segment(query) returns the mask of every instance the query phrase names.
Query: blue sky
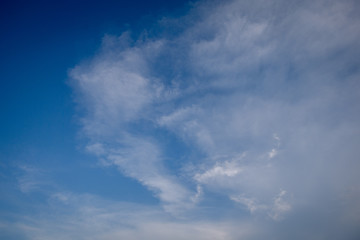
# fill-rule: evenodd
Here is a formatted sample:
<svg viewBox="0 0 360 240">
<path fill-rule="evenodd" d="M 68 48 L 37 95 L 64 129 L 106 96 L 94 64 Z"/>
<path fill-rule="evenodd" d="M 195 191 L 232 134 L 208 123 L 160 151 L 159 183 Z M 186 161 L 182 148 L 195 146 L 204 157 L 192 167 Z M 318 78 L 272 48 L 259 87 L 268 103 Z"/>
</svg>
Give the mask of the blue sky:
<svg viewBox="0 0 360 240">
<path fill-rule="evenodd" d="M 195 1 L 53 1 L 2 1 L 1 6 L 1 47 L 0 190 L 0 239 L 246 239 L 359 239 L 360 217 L 359 153 L 360 133 L 360 83 L 359 4 L 355 1 L 289 1 L 201 0 Z"/>
</svg>

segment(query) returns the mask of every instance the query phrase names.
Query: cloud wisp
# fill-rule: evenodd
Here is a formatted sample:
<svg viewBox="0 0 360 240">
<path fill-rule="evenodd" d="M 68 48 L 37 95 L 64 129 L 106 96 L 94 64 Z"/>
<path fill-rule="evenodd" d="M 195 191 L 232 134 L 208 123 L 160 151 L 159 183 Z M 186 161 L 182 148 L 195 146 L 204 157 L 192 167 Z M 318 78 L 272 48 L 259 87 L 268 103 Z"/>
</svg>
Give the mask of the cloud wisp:
<svg viewBox="0 0 360 240">
<path fill-rule="evenodd" d="M 181 221 L 175 220 L 158 208 L 131 203 L 110 201 L 88 194 L 76 194 L 68 192 L 56 192 L 49 197 L 48 206 L 41 206 L 36 215 L 27 215 L 17 216 L 18 222 L 12 222 L 0 221 L 0 228 L 1 231 L 0 236 L 5 237 L 7 233 L 11 233 L 19 239 L 67 239 L 71 238 L 82 239 L 105 239 L 109 240 L 116 239 L 174 239 L 178 240 L 188 238 L 192 238 L 204 240 L 209 239 L 232 239 L 232 236 L 248 236 L 253 230 L 245 222 L 240 225 L 229 222 L 219 223 L 212 221 L 199 220 L 189 221 Z M 16 235 L 12 232 L 16 229 Z"/>
</svg>

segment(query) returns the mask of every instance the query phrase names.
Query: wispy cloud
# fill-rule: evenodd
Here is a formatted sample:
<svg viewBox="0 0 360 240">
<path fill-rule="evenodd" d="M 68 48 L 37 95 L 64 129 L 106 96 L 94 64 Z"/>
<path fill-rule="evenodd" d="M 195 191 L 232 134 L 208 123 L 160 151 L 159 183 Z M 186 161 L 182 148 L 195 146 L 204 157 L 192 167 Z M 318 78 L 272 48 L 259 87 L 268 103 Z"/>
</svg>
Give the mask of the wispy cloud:
<svg viewBox="0 0 360 240">
<path fill-rule="evenodd" d="M 247 236 L 253 230 L 244 223 L 243 226 L 236 225 L 230 222 L 220 224 L 210 221 L 179 221 L 166 214 L 160 208 L 129 203 L 109 201 L 89 194 L 76 194 L 68 192 L 55 192 L 49 200 L 49 204 L 41 207 L 37 215 L 19 216 L 16 223 L 1 221 L 0 226 L 2 234 L 11 232 L 16 229 L 18 239 L 66 239 L 70 238 L 83 239 L 165 239 L 184 239 L 188 238 L 203 239 L 235 239 L 234 236 Z"/>
<path fill-rule="evenodd" d="M 46 172 L 43 170 L 32 166 L 24 165 L 19 165 L 18 167 L 20 171 L 18 178 L 17 176 L 18 187 L 22 193 L 29 193 L 35 191 L 43 190 L 45 186 L 51 184 L 47 181 L 46 176 Z"/>
</svg>

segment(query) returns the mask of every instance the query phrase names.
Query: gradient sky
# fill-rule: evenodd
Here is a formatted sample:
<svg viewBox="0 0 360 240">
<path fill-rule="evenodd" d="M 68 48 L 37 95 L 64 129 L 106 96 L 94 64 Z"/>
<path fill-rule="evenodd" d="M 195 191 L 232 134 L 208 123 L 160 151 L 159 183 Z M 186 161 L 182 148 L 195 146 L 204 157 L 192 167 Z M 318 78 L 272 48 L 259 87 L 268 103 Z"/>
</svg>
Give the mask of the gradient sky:
<svg viewBox="0 0 360 240">
<path fill-rule="evenodd" d="M 0 8 L 0 80 L 1 115 L 0 122 L 0 239 L 40 239 L 232 239 L 237 240 L 284 239 L 360 239 L 360 233 L 360 61 L 360 7 L 357 1 L 316 0 L 312 1 L 259 0 L 139 1 L 2 1 Z"/>
</svg>

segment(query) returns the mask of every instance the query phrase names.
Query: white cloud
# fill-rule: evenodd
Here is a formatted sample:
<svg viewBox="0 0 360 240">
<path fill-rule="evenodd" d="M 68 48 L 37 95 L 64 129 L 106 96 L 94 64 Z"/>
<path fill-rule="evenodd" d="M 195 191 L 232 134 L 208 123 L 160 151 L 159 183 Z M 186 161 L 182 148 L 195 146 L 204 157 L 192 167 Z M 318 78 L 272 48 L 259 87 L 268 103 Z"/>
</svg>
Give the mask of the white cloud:
<svg viewBox="0 0 360 240">
<path fill-rule="evenodd" d="M 291 209 L 291 205 L 287 202 L 284 200 L 286 193 L 286 191 L 285 190 L 281 190 L 274 200 L 274 202 L 270 215 L 274 220 L 280 220 L 286 212 L 290 211 Z"/>
<path fill-rule="evenodd" d="M 32 166 L 26 165 L 22 165 L 18 166 L 21 171 L 21 172 L 17 178 L 19 190 L 24 193 L 28 193 L 36 191 L 40 191 L 44 190 L 45 187 L 50 185 L 49 181 L 48 181 L 46 176 L 46 172 L 41 169 Z"/>
<path fill-rule="evenodd" d="M 268 206 L 261 204 L 259 204 L 257 200 L 253 198 L 248 198 L 243 196 L 239 197 L 231 196 L 230 199 L 241 204 L 245 205 L 251 213 L 256 213 L 254 212 L 268 209 Z"/>
<path fill-rule="evenodd" d="M 111 164 L 116 166 L 127 176 L 134 178 L 154 192 L 157 197 L 165 203 L 165 209 L 175 214 L 178 208 L 189 208 L 192 204 L 192 196 L 198 194 L 190 191 L 179 183 L 176 176 L 171 176 L 165 168 L 163 164 L 163 160 L 159 148 L 150 139 L 138 138 L 128 136 L 119 144 L 121 147 L 117 146 L 109 147 L 103 150 L 105 154 L 102 158 L 106 159 L 106 165 Z M 97 147 L 91 147 L 94 148 L 97 150 Z"/>
<path fill-rule="evenodd" d="M 104 148 L 103 144 L 99 143 L 93 143 L 95 144 L 88 145 L 86 148 L 86 150 L 93 154 L 97 155 L 98 156 L 102 156 L 106 154 L 106 150 Z"/>
<path fill-rule="evenodd" d="M 217 164 L 212 168 L 208 170 L 207 170 L 203 173 L 197 173 L 194 177 L 195 180 L 202 183 L 206 182 L 209 180 L 211 181 L 212 178 L 225 177 L 232 177 L 242 172 L 242 169 L 238 167 L 234 166 L 234 164 L 230 164 L 229 162 L 225 162 L 225 164 L 223 164 L 223 166 Z"/>
<path fill-rule="evenodd" d="M 269 158 L 274 158 L 277 154 L 277 150 L 273 148 L 268 154 L 269 156 Z"/>
<path fill-rule="evenodd" d="M 243 195 L 241 196 L 230 196 L 230 199 L 244 206 L 249 210 L 251 214 L 258 214 L 265 213 L 272 219 L 276 221 L 279 221 L 284 219 L 286 214 L 290 211 L 292 207 L 291 207 L 290 203 L 286 201 L 286 191 L 281 189 L 280 193 L 275 196 L 273 202 L 265 202 L 265 203 L 260 201 L 256 198 L 252 197 L 247 197 Z"/>
<path fill-rule="evenodd" d="M 336 206 L 341 203 L 329 201 L 324 195 L 342 195 L 344 187 L 359 180 L 357 175 L 359 150 L 355 143 L 359 141 L 360 108 L 359 61 L 360 45 L 359 18 L 355 13 L 359 6 L 352 1 L 256 1 L 199 2 L 187 17 L 176 19 L 163 19 L 161 23 L 170 28 L 180 22 L 183 28 L 170 37 L 164 34 L 131 42 L 127 35 L 105 38 L 103 50 L 90 61 L 79 65 L 71 73 L 78 101 L 86 110 L 82 121 L 85 135 L 89 138 L 88 150 L 99 156 L 105 163 L 117 166 L 122 173 L 137 180 L 153 192 L 161 201 L 166 210 L 173 212 L 198 208 L 213 194 L 218 194 L 244 205 L 252 212 L 265 211 L 273 220 L 280 220 L 289 212 L 296 214 L 296 210 L 308 206 L 315 207 L 322 204 Z M 180 144 L 183 152 L 174 157 L 168 153 L 177 148 Z M 170 167 L 171 163 L 180 161 L 178 165 Z"/>
</svg>

